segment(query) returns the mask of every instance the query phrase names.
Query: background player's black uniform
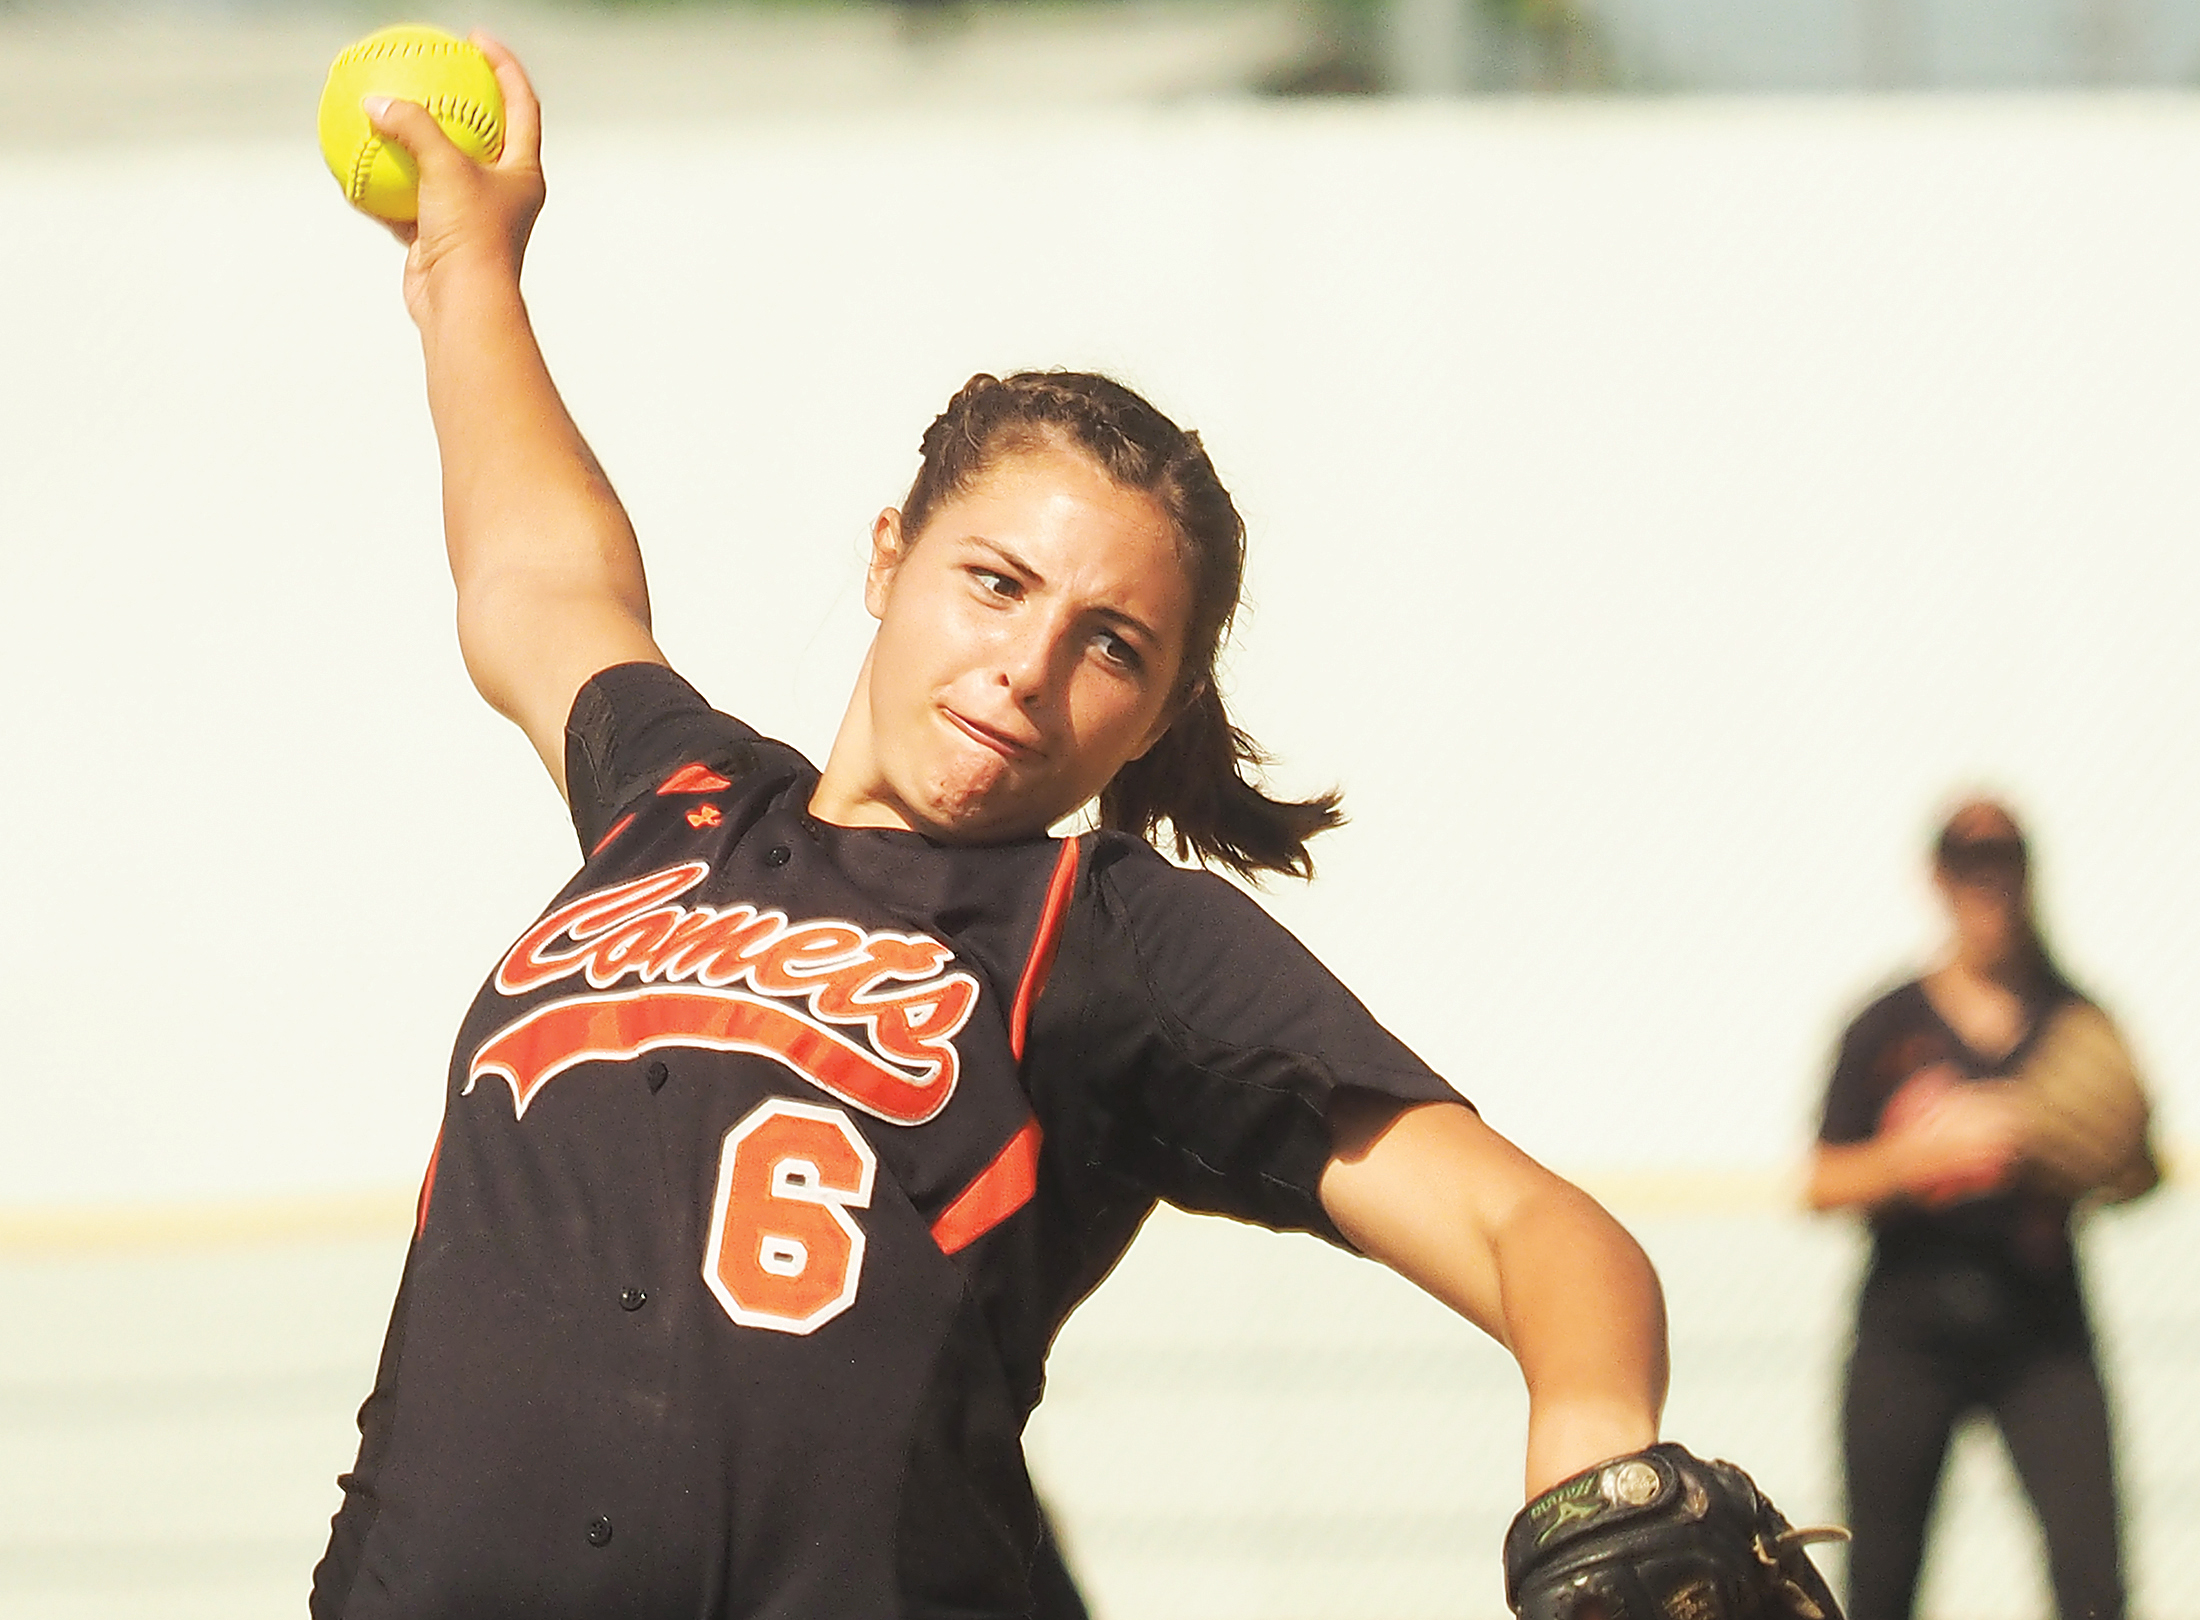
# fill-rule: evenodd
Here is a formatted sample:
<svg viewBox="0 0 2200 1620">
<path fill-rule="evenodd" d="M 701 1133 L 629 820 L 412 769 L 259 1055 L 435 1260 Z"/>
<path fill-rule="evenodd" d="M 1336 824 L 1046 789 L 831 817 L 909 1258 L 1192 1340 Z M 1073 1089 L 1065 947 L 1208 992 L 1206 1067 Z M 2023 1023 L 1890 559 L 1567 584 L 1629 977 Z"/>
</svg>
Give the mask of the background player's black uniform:
<svg viewBox="0 0 2200 1620">
<path fill-rule="evenodd" d="M 2119 1620 L 2123 1613 L 2118 1527 L 2107 1414 L 2071 1240 L 2068 1202 L 2021 1186 L 1934 1209 L 1904 1202 L 1874 1213 L 1872 1261 L 1862 1293 L 1844 1401 L 1843 1438 L 1852 1534 L 1848 1596 L 1850 1620 L 1905 1620 L 1912 1610 L 1928 1521 L 1954 1424 L 1973 1409 L 1992 1414 L 2046 1534 L 2060 1614 Z M 1995 1060 L 1972 1051 L 1936 1011 L 1920 983 L 1912 980 L 1875 1001 L 1849 1027 L 1829 1086 L 1820 1137 L 1831 1145 L 1872 1138 L 1889 1099 L 1919 1070 L 1946 1063 L 1970 1081 L 2011 1073 L 2022 1065 L 2053 1010 L 2077 994 L 2065 984 L 2029 1007 L 2029 1032 L 2013 1051 Z"/>
<path fill-rule="evenodd" d="M 769 1616 L 776 1620 L 1002 1620 L 1030 1615 L 1040 1526 L 1019 1444 L 1053 1332 L 1118 1259 L 1157 1199 L 1338 1240 L 1315 1191 L 1330 1150 L 1324 1102 L 1342 1084 L 1418 1101 L 1457 1097 L 1246 896 L 1121 834 L 955 848 L 906 831 L 837 828 L 806 814 L 818 773 L 797 753 L 714 711 L 670 670 L 634 664 L 602 673 L 577 698 L 568 734 L 568 789 L 587 864 L 498 967 L 460 1031 L 444 1120 L 353 1472 L 313 1591 L 315 1617 Z"/>
</svg>

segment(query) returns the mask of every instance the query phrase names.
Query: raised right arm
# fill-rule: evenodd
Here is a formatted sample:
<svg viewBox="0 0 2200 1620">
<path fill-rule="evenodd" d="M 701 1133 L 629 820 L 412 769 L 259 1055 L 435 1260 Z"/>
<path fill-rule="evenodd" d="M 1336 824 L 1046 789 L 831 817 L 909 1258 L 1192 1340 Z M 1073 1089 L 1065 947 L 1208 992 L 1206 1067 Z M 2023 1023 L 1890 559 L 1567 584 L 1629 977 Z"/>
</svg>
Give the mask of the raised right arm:
<svg viewBox="0 0 2200 1620">
<path fill-rule="evenodd" d="M 519 63 L 495 40 L 474 36 L 494 67 L 506 101 L 506 145 L 495 166 L 476 165 L 453 145 L 424 110 L 411 102 L 370 100 L 367 111 L 380 132 L 415 155 L 420 171 L 419 223 L 392 228 L 408 248 L 404 282 L 407 307 L 421 331 L 430 409 L 440 449 L 447 549 L 456 590 L 459 642 L 470 676 L 486 701 L 521 727 L 564 794 L 564 727 L 578 689 L 599 670 L 621 662 L 666 662 L 651 633 L 648 592 L 638 545 L 625 511 L 558 394 L 532 330 L 519 283 L 525 247 L 543 200 L 539 105 Z"/>
</svg>

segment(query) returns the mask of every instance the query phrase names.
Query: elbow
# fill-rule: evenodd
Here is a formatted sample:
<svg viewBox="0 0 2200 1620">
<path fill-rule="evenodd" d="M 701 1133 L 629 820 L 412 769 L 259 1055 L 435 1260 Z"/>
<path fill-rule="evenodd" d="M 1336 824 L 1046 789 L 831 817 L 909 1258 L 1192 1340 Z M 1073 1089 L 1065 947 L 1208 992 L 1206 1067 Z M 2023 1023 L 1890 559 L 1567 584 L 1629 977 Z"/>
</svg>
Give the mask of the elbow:
<svg viewBox="0 0 2200 1620">
<path fill-rule="evenodd" d="M 491 708 L 508 718 L 515 718 L 520 684 L 515 639 L 497 614 L 483 611 L 479 599 L 461 595 L 457 615 L 458 644 L 462 663 L 475 690 Z"/>
</svg>

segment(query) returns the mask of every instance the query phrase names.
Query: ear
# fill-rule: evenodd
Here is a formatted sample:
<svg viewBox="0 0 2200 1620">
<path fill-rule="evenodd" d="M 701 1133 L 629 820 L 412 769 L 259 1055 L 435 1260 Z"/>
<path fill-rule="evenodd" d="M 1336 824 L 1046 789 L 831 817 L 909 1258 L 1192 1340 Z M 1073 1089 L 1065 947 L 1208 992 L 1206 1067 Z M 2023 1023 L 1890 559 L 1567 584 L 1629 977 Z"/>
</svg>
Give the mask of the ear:
<svg viewBox="0 0 2200 1620">
<path fill-rule="evenodd" d="M 864 599 L 867 611 L 876 619 L 883 619 L 893 579 L 906 554 L 900 514 L 895 508 L 886 508 L 879 513 L 872 526 L 870 555 L 866 572 Z"/>
</svg>

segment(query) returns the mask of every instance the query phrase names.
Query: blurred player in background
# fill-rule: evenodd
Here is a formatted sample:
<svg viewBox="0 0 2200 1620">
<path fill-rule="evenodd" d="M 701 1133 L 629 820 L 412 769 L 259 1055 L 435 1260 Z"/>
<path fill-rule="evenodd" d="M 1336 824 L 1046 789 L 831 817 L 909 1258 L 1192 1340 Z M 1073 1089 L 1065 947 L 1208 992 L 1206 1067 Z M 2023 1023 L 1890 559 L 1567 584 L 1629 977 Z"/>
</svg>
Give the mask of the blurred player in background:
<svg viewBox="0 0 2200 1620">
<path fill-rule="evenodd" d="M 1150 839 L 1242 875 L 1310 872 L 1306 841 L 1337 822 L 1334 796 L 1279 801 L 1246 774 L 1260 756 L 1225 712 L 1214 668 L 1241 582 L 1243 524 L 1198 440 L 1107 378 L 1065 373 L 972 378 L 925 435 L 916 483 L 875 522 L 864 600 L 880 625 L 823 768 L 712 708 L 664 663 L 628 518 L 555 391 L 519 295 L 521 260 L 542 196 L 538 106 L 516 61 L 490 42 L 510 121 L 496 166 L 468 162 L 417 106 L 370 100 L 377 125 L 418 157 L 422 180 L 403 284 L 424 345 L 463 655 L 480 692 L 524 731 L 567 800 L 586 864 L 498 965 L 463 1026 L 398 1302 L 312 1605 L 316 1616 L 774 1615 L 785 1620 L 1002 1620 L 1046 1611 L 1041 1526 L 1019 1445 L 1056 1328 L 1117 1261 L 1157 1199 L 1345 1242 L 1420 1284 L 1502 1341 L 1519 1361 L 1529 1400 L 1525 1509 L 1506 1551 L 1519 1602 L 1637 1546 L 1655 1544 L 1676 1579 L 1762 1579 L 1786 1529 L 1737 1471 L 1655 1443 L 1667 1372 L 1662 1297 L 1642 1250 L 1588 1197 L 1505 1142 L 1236 887 L 1161 859 Z M 762 546 L 752 594 L 719 605 L 725 635 L 779 610 Z M 1049 829 L 1091 806 L 1100 830 L 1057 840 Z"/>
<path fill-rule="evenodd" d="M 1916 1595 L 1927 1527 L 1954 1425 L 1972 1411 L 1992 1416 L 2044 1530 L 2062 1620 L 2120 1620 L 2125 1605 L 2108 1417 L 2074 1252 L 2071 1214 L 2081 1200 L 2135 1196 L 2155 1180 L 2134 1079 L 2112 1026 L 2055 964 L 2034 916 L 2027 844 L 2009 811 L 1978 801 L 1956 810 L 1937 838 L 1932 875 L 1951 927 L 1941 964 L 1872 1002 L 1846 1031 L 1828 1089 L 1807 1189 L 1813 1207 L 1862 1211 L 1874 1235 L 1845 1389 L 1843 1438 L 1852 1538 L 1848 1601 L 1853 1620 L 1908 1620 Z"/>
</svg>

